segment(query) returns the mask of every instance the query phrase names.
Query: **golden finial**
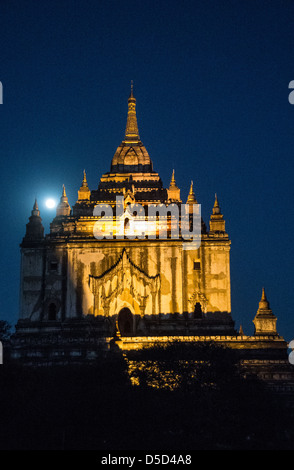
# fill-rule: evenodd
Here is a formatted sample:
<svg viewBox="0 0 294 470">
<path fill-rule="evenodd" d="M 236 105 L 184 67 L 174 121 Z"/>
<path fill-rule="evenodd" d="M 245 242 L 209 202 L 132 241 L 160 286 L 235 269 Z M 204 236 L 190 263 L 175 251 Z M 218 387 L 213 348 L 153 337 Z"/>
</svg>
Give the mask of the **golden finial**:
<svg viewBox="0 0 294 470">
<path fill-rule="evenodd" d="M 262 289 L 262 294 L 261 299 L 259 303 L 259 308 L 264 308 L 268 309 L 269 307 L 269 303 L 266 296 L 264 286 Z"/>
<path fill-rule="evenodd" d="M 191 183 L 189 193 L 187 200 L 187 203 L 190 203 L 197 204 L 197 202 L 193 188 L 193 181 L 191 181 Z"/>
<path fill-rule="evenodd" d="M 78 201 L 83 200 L 88 200 L 90 199 L 90 195 L 91 193 L 88 186 L 85 168 L 83 171 L 83 179 L 82 184 L 79 190 L 78 191 Z"/>
<path fill-rule="evenodd" d="M 176 202 L 181 202 L 180 197 L 180 189 L 177 187 L 175 177 L 175 170 L 173 170 L 169 188 L 167 190 L 168 196 L 168 200 L 172 201 L 173 202 L 178 201 Z"/>
<path fill-rule="evenodd" d="M 82 186 L 85 187 L 85 186 L 88 187 L 86 175 L 86 172 L 84 168 L 83 173 L 83 177 Z"/>
<path fill-rule="evenodd" d="M 191 180 L 190 191 L 189 190 L 189 195 L 193 195 L 194 194 L 193 187 L 193 180 Z"/>
<path fill-rule="evenodd" d="M 39 216 L 40 216 L 40 212 L 38 207 L 37 198 L 35 198 L 35 200 L 32 212 L 31 211 L 32 215 Z"/>
<path fill-rule="evenodd" d="M 133 97 L 133 80 L 131 80 L 131 92 L 130 97 Z"/>
<path fill-rule="evenodd" d="M 65 185 L 63 183 L 63 188 L 62 195 L 60 199 L 60 203 L 58 205 L 56 209 L 56 215 L 59 216 L 69 216 L 71 211 L 70 204 L 69 206 L 68 200 L 65 189 Z"/>
<path fill-rule="evenodd" d="M 175 177 L 175 170 L 173 169 L 171 181 L 170 185 L 173 186 L 177 185 L 176 184 Z"/>
<path fill-rule="evenodd" d="M 125 139 L 126 141 L 137 142 L 140 140 L 137 121 L 136 112 L 136 100 L 133 94 L 133 81 L 131 81 L 131 92 L 130 96 L 128 100 L 128 112 L 126 130 L 125 135 Z"/>
<path fill-rule="evenodd" d="M 221 212 L 217 196 L 216 192 L 215 194 L 215 200 L 213 208 L 213 213 L 214 215 L 219 214 L 221 214 Z"/>
</svg>

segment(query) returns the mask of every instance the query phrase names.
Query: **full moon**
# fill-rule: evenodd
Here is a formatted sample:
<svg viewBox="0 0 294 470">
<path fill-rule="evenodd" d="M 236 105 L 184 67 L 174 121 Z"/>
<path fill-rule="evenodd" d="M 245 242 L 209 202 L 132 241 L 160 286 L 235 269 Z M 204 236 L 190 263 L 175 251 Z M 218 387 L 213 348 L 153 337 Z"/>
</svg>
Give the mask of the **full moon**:
<svg viewBox="0 0 294 470">
<path fill-rule="evenodd" d="M 47 199 L 45 203 L 47 208 L 52 209 L 56 207 L 56 201 L 54 199 L 50 198 L 48 199 Z"/>
</svg>

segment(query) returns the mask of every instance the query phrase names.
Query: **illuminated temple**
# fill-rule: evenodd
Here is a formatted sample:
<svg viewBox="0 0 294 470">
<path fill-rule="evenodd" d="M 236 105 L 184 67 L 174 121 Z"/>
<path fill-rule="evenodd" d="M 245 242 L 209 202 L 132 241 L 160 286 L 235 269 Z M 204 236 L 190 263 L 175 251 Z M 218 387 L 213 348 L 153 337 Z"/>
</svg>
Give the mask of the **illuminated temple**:
<svg viewBox="0 0 294 470">
<path fill-rule="evenodd" d="M 36 200 L 21 245 L 20 317 L 16 327 L 14 355 L 29 363 L 37 361 L 46 363 L 87 360 L 99 357 L 100 351 L 110 349 L 114 343 L 121 349 L 137 348 L 157 342 L 167 342 L 175 339 L 188 342 L 208 340 L 243 351 L 255 367 L 258 363 L 264 376 L 277 374 L 276 369 L 265 367 L 269 360 L 287 369 L 287 342 L 277 333 L 276 320 L 263 290 L 256 316 L 252 315 L 255 330 L 252 336 L 245 335 L 241 329 L 236 330 L 231 314 L 230 243 L 219 201 L 215 198 L 208 225 L 200 218 L 201 244 L 194 246 L 192 241 L 183 237 L 181 219 L 177 220 L 173 209 L 186 203 L 190 225 L 194 206 L 198 206 L 192 183 L 188 182 L 189 194 L 184 202 L 171 167 L 171 184 L 165 188 L 139 135 L 136 112 L 136 101 L 132 88 L 128 103 L 127 123 L 124 139 L 118 147 L 112 159 L 109 172 L 103 173 L 97 189 L 89 189 L 85 171 L 76 201 L 71 207 L 64 187 L 49 233 L 45 234 Z M 161 220 L 156 211 L 148 219 L 149 233 L 139 229 L 147 219 L 148 210 L 155 206 L 166 209 L 166 217 Z M 104 206 L 105 212 L 102 225 L 102 213 L 97 215 L 95 208 Z M 107 228 L 107 236 L 98 238 L 96 233 Z M 134 237 L 127 236 L 134 227 L 138 228 Z M 107 207 L 112 209 L 114 216 L 107 218 Z M 139 203 L 142 211 L 133 211 Z"/>
</svg>

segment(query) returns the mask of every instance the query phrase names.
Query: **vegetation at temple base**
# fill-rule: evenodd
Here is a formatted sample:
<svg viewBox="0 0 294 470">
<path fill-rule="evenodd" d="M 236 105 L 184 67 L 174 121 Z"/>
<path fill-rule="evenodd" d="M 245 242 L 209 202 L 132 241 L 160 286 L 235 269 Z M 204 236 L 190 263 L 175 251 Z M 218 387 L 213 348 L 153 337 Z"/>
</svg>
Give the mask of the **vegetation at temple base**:
<svg viewBox="0 0 294 470">
<path fill-rule="evenodd" d="M 11 325 L 9 322 L 2 320 L 0 320 L 0 341 L 3 343 L 5 343 L 9 341 L 11 334 Z"/>
<path fill-rule="evenodd" d="M 230 349 L 217 346 L 212 342 L 198 343 L 200 344 L 180 342 L 160 343 L 154 344 L 152 347 L 126 353 L 132 383 L 141 386 L 149 386 L 162 389 L 186 391 L 195 391 L 197 387 L 209 389 L 219 389 L 229 376 L 231 381 L 240 380 L 240 375 L 242 372 L 236 352 Z"/>
<path fill-rule="evenodd" d="M 255 377 L 244 379 L 233 351 L 221 349 L 209 344 L 204 347 L 195 345 L 187 347 L 183 345 L 175 344 L 164 348 L 156 346 L 147 350 L 130 352 L 125 355 L 115 352 L 103 356 L 93 365 L 71 366 L 27 367 L 8 361 L 0 369 L 0 414 L 1 418 L 0 449 L 67 450 L 75 449 L 88 450 L 152 450 L 267 449 L 292 449 L 294 440 L 293 411 L 285 402 L 283 396 L 273 394 Z M 156 363 L 155 370 L 150 367 L 133 368 L 133 377 L 139 380 L 139 385 L 132 385 L 128 371 L 130 360 L 133 364 Z M 176 387 L 166 387 L 166 377 L 175 377 Z"/>
</svg>

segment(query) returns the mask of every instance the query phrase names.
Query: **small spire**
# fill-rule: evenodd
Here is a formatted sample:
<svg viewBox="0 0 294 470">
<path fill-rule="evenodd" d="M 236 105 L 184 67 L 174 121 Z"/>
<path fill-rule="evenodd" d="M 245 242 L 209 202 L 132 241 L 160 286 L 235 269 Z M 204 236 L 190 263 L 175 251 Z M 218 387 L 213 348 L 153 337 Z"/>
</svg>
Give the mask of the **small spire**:
<svg viewBox="0 0 294 470">
<path fill-rule="evenodd" d="M 133 98 L 134 97 L 133 94 L 133 80 L 131 80 L 131 90 L 130 97 Z"/>
<path fill-rule="evenodd" d="M 269 303 L 266 296 L 265 292 L 265 288 L 263 286 L 262 289 L 262 293 L 260 303 L 259 302 L 260 308 L 267 308 L 269 307 Z"/>
<path fill-rule="evenodd" d="M 66 194 L 65 186 L 63 183 L 62 190 L 62 195 L 60 199 L 60 202 L 64 202 L 68 203 L 68 198 Z"/>
<path fill-rule="evenodd" d="M 276 326 L 277 317 L 273 313 L 271 309 L 265 293 L 265 289 L 262 287 L 262 292 L 261 299 L 259 303 L 259 307 L 254 319 L 253 322 L 255 326 L 255 335 L 277 335 L 277 331 Z"/>
<path fill-rule="evenodd" d="M 35 204 L 34 202 L 33 210 L 37 210 L 38 211 L 39 210 L 37 200 L 37 198 L 35 198 Z"/>
<path fill-rule="evenodd" d="M 244 334 L 243 329 L 241 324 L 239 330 L 239 335 L 243 336 Z"/>
<path fill-rule="evenodd" d="M 193 181 L 191 181 L 191 183 L 189 193 L 187 200 L 187 203 L 190 203 L 197 204 L 197 202 L 193 188 Z"/>
<path fill-rule="evenodd" d="M 173 168 L 173 170 L 170 185 L 168 189 L 167 190 L 168 196 L 168 200 L 174 202 L 181 202 L 180 197 L 180 189 L 177 187 L 175 177 L 175 172 Z"/>
<path fill-rule="evenodd" d="M 56 209 L 56 215 L 58 216 L 63 215 L 61 216 L 66 216 L 70 215 L 71 210 L 70 206 L 68 202 L 68 197 L 67 197 L 65 189 L 65 185 L 63 183 L 62 197 L 61 195 L 60 202 Z"/>
<path fill-rule="evenodd" d="M 84 168 L 83 172 L 83 176 L 82 187 L 87 187 L 88 190 L 88 185 L 86 176 L 86 172 Z"/>
<path fill-rule="evenodd" d="M 31 213 L 28 224 L 26 224 L 26 233 L 24 239 L 24 240 L 28 241 L 29 240 L 40 240 L 44 238 L 44 228 L 42 224 L 42 220 L 40 216 L 40 212 L 38 206 L 37 200 L 36 198 Z"/>
<path fill-rule="evenodd" d="M 221 212 L 217 195 L 215 192 L 215 199 L 214 204 L 210 218 L 210 232 L 215 234 L 215 236 L 219 236 L 217 234 L 221 232 L 221 233 L 225 233 L 225 221 Z"/>
<path fill-rule="evenodd" d="M 259 303 L 259 308 L 264 309 L 269 309 L 269 303 L 266 296 L 265 292 L 265 288 L 263 286 L 262 291 L 261 299 Z"/>
<path fill-rule="evenodd" d="M 125 135 L 125 139 L 126 141 L 137 142 L 140 140 L 137 121 L 136 112 L 136 100 L 133 93 L 133 81 L 131 81 L 131 92 L 128 101 L 128 112 L 126 130 Z"/>
<path fill-rule="evenodd" d="M 40 212 L 38 207 L 37 198 L 35 198 L 35 200 L 32 212 L 31 213 L 32 216 L 38 216 L 38 217 L 40 216 Z"/>
<path fill-rule="evenodd" d="M 193 187 L 193 180 L 191 180 L 190 190 L 189 191 L 189 195 L 193 195 L 194 194 Z"/>
<path fill-rule="evenodd" d="M 78 201 L 83 200 L 89 200 L 90 198 L 91 193 L 88 186 L 85 168 L 83 172 L 83 177 L 82 184 L 79 190 L 78 191 Z"/>
<path fill-rule="evenodd" d="M 217 196 L 216 192 L 215 194 L 215 200 L 213 208 L 213 213 L 214 215 L 219 214 L 221 214 L 221 212 Z"/>
<path fill-rule="evenodd" d="M 62 195 L 60 199 L 60 202 L 64 202 L 68 203 L 68 198 L 66 194 L 65 186 L 63 183 L 62 190 Z"/>
<path fill-rule="evenodd" d="M 175 176 L 175 170 L 173 169 L 171 181 L 170 185 L 176 186 L 174 185 L 176 185 Z"/>
</svg>

